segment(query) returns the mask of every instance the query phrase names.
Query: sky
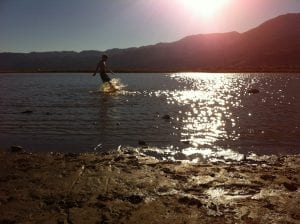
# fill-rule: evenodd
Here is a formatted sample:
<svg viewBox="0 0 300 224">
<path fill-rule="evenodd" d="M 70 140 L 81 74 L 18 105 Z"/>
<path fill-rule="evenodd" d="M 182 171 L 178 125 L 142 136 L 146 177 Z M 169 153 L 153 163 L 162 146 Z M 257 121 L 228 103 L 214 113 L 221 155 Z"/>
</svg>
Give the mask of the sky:
<svg viewBox="0 0 300 224">
<path fill-rule="evenodd" d="M 259 25 L 269 19 L 283 14 L 300 12 L 300 0 L 0 0 L 0 52 L 25 52 L 62 51 L 105 50 L 115 48 L 123 48 L 136 47 L 164 42 L 172 42 L 189 35 L 204 33 L 218 33 L 234 31 L 244 32 Z"/>
</svg>

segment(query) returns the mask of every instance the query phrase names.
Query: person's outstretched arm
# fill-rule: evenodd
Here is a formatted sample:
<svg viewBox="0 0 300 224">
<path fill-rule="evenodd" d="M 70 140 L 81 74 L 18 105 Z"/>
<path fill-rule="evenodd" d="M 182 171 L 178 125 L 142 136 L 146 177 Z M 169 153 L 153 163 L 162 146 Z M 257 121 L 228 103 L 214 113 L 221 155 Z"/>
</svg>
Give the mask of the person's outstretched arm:
<svg viewBox="0 0 300 224">
<path fill-rule="evenodd" d="M 107 69 L 111 74 L 116 75 L 111 69 L 107 68 Z"/>
</svg>

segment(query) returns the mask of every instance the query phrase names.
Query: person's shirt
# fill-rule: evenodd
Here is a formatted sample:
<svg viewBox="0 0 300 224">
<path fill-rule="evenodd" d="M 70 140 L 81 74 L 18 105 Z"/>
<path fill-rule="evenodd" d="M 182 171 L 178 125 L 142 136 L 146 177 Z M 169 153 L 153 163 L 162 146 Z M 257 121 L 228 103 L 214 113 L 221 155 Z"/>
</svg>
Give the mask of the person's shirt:
<svg viewBox="0 0 300 224">
<path fill-rule="evenodd" d="M 106 62 L 102 60 L 100 62 L 100 73 L 106 73 Z"/>
</svg>

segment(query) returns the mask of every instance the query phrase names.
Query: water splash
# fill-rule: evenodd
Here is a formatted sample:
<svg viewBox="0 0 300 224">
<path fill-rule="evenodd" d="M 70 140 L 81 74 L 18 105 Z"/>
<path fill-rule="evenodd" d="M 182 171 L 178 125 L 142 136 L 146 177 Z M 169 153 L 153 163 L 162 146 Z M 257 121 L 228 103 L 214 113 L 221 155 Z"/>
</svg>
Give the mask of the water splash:
<svg viewBox="0 0 300 224">
<path fill-rule="evenodd" d="M 106 82 L 101 85 L 98 90 L 99 92 L 103 92 L 108 93 L 122 90 L 127 86 L 123 84 L 120 80 L 121 79 L 113 78 L 110 82 Z"/>
</svg>

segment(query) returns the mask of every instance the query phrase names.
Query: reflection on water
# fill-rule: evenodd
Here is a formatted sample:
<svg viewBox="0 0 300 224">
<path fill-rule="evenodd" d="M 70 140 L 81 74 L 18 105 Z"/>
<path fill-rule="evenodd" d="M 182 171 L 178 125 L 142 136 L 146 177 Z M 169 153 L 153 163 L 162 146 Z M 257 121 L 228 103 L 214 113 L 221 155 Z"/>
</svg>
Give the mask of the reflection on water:
<svg viewBox="0 0 300 224">
<path fill-rule="evenodd" d="M 233 108 L 241 108 L 241 94 L 245 95 L 245 84 L 243 80 L 236 79 L 236 75 L 225 75 L 202 73 L 177 73 L 171 75 L 170 78 L 177 81 L 180 87 L 172 91 L 168 90 L 163 91 L 161 90 L 150 92 L 149 95 L 153 97 L 165 97 L 168 105 L 172 105 L 178 109 L 172 110 L 173 115 L 171 123 L 175 132 L 179 132 L 179 141 L 189 146 L 185 147 L 176 147 L 175 152 L 173 146 L 162 150 L 156 149 L 169 158 L 171 158 L 177 155 L 179 150 L 182 153 L 183 157 L 190 160 L 195 159 L 199 159 L 199 155 L 203 158 L 219 158 L 239 160 L 243 158 L 243 155 L 232 150 L 217 145 L 218 141 L 223 141 L 226 139 L 233 141 L 238 140 L 239 135 L 236 131 L 237 120 L 240 118 L 233 115 Z"/>
<path fill-rule="evenodd" d="M 106 93 L 97 92 L 100 83 L 86 74 L 31 74 L 24 75 L 20 74 L 0 75 L 0 141 L 5 148 L 15 144 L 20 144 L 34 151 L 44 150 L 82 152 L 82 151 L 115 149 L 119 147 L 133 147 L 161 158 L 169 158 L 183 160 L 197 161 L 203 159 L 227 159 L 240 160 L 250 153 L 267 155 L 274 154 L 299 153 L 300 139 L 299 127 L 300 95 L 298 88 L 300 84 L 300 76 L 296 74 L 222 74 L 200 73 L 177 73 L 173 74 L 119 74 L 118 77 L 127 87 L 118 92 Z M 139 148 L 139 140 L 146 142 L 148 148 Z M 259 94 L 251 94 L 247 91 L 253 88 L 259 89 Z M 33 114 L 22 114 L 26 110 L 32 110 Z"/>
<path fill-rule="evenodd" d="M 172 78 L 184 83 L 190 83 L 192 89 L 190 90 L 185 89 L 181 91 L 177 91 L 173 96 L 168 96 L 168 103 L 175 103 L 184 109 L 179 111 L 179 115 L 176 119 L 182 121 L 181 138 L 182 141 L 188 141 L 192 147 L 186 148 L 182 151 L 185 155 L 200 154 L 204 157 L 219 157 L 221 156 L 228 157 L 237 156 L 230 150 L 224 150 L 223 148 L 217 147 L 213 151 L 210 147 L 216 145 L 218 140 L 227 139 L 236 140 L 238 136 L 234 129 L 228 130 L 228 126 L 232 128 L 236 127 L 236 119 L 239 119 L 233 116 L 232 112 L 232 108 L 236 108 L 241 107 L 241 84 L 232 76 L 222 76 L 211 74 L 202 73 L 200 74 L 178 74 L 172 75 Z"/>
<path fill-rule="evenodd" d="M 214 160 L 216 159 L 237 160 L 241 160 L 252 151 L 258 152 L 264 146 L 266 151 L 268 143 L 273 147 L 272 152 L 283 141 L 288 142 L 289 136 L 281 129 L 286 129 L 292 133 L 299 133 L 299 120 L 295 118 L 300 105 L 295 105 L 295 97 L 287 95 L 287 91 L 280 89 L 273 90 L 276 86 L 275 80 L 264 79 L 264 77 L 255 76 L 248 74 L 222 74 L 200 73 L 177 73 L 170 76 L 174 80 L 178 81 L 180 88 L 173 91 L 156 91 L 153 95 L 157 97 L 166 96 L 167 104 L 176 106 L 177 111 L 172 119 L 173 129 L 179 131 L 180 141 L 188 145 L 185 147 L 176 147 L 176 153 L 171 153 L 173 148 L 169 151 L 165 150 L 163 151 L 167 158 L 175 158 L 180 150 L 181 158 L 196 161 L 202 158 Z M 282 112 L 287 110 L 286 106 L 293 104 L 296 108 L 290 112 L 295 123 L 287 123 L 281 126 L 281 122 L 275 119 L 273 120 L 268 116 L 282 117 Z M 260 88 L 263 93 L 259 96 L 255 96 L 247 92 L 253 87 Z M 270 139 L 267 134 L 273 133 L 275 135 Z M 282 86 L 287 85 L 286 80 L 283 80 Z M 284 117 L 284 123 L 288 119 Z M 295 144 L 300 145 L 298 140 Z M 272 77 L 274 79 L 283 77 Z M 275 142 L 273 146 L 271 142 Z"/>
</svg>

